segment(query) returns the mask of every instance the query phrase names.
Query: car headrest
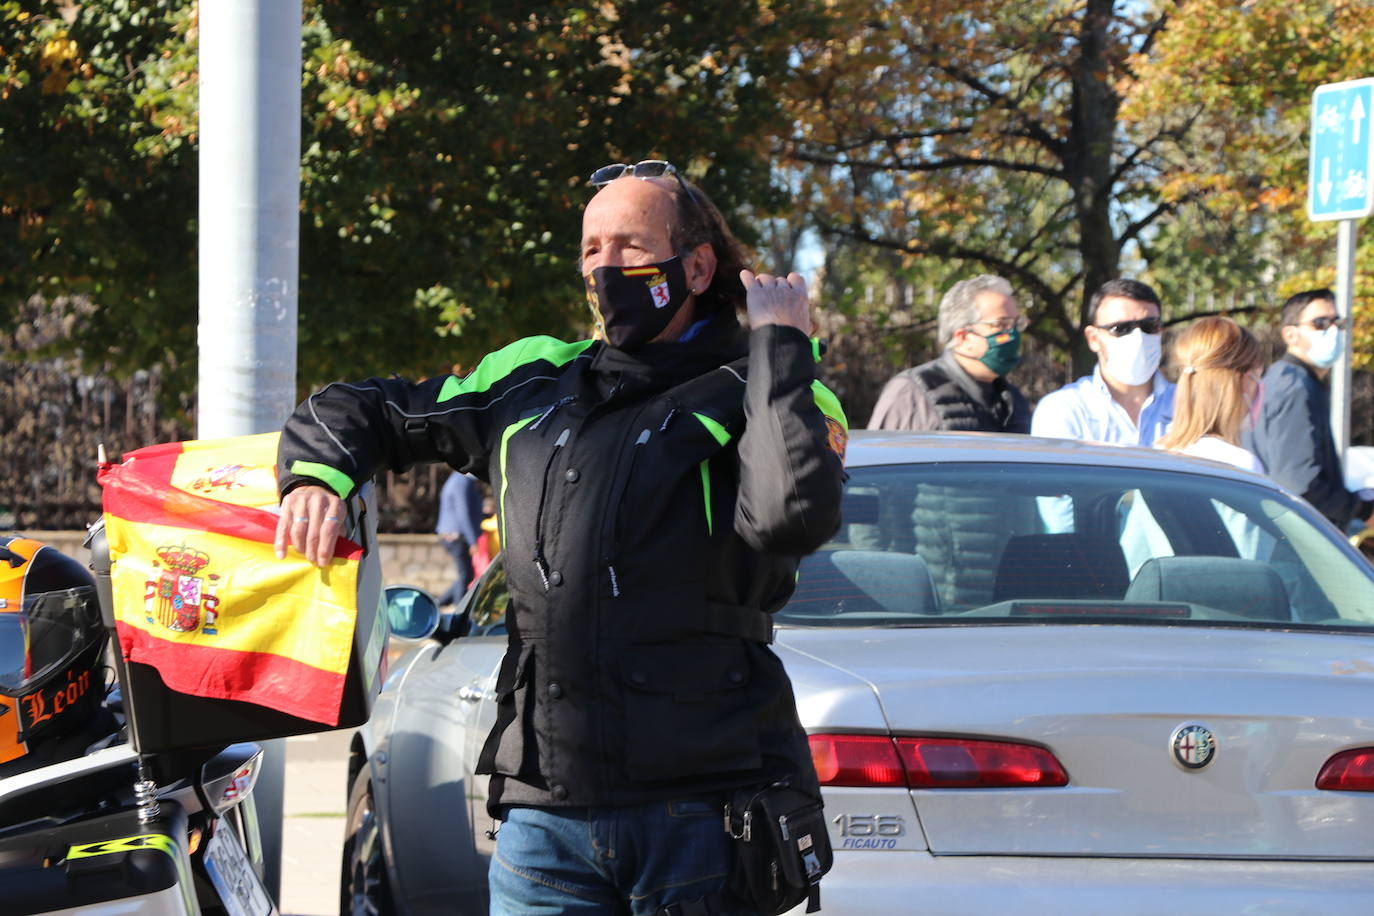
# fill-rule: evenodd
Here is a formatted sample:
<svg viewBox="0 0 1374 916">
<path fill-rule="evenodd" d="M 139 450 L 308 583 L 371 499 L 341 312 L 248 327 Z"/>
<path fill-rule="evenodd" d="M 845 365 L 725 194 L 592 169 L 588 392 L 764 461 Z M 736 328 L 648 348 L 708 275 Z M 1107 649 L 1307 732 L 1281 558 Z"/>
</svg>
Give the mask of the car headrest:
<svg viewBox="0 0 1374 916">
<path fill-rule="evenodd" d="M 900 615 L 929 615 L 941 613 L 930 571 L 922 558 L 913 554 L 868 550 L 835 550 L 818 552 L 802 559 L 796 592 L 788 605 L 802 613 L 820 614 L 847 611 L 862 611 Z"/>
<path fill-rule="evenodd" d="M 1292 616 L 1288 593 L 1278 572 L 1262 561 L 1212 556 L 1154 557 L 1142 564 L 1126 593 L 1128 600 L 1175 601 L 1203 605 L 1258 620 L 1290 621 Z"/>
<path fill-rule="evenodd" d="M 1128 586 L 1129 576 L 1122 549 L 1115 542 L 1073 533 L 1014 536 L 1007 541 L 998 564 L 993 593 L 994 603 L 1017 598 L 1120 599 Z"/>
</svg>

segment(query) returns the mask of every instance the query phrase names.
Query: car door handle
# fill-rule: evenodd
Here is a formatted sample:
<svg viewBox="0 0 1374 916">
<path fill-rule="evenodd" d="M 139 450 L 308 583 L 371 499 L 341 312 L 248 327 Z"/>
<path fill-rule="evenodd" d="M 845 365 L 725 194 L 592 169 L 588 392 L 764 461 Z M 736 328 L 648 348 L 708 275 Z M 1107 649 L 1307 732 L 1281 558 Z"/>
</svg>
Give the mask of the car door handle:
<svg viewBox="0 0 1374 916">
<path fill-rule="evenodd" d="M 486 695 L 485 691 L 474 685 L 470 684 L 462 687 L 456 692 L 459 699 L 465 702 L 480 702 Z"/>
</svg>

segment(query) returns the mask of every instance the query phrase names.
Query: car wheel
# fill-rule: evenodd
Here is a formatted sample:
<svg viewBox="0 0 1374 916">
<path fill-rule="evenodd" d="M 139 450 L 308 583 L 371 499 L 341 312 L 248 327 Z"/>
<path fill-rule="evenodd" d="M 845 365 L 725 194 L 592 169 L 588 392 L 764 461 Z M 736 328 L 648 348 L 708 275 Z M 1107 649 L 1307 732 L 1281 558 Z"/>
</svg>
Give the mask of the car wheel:
<svg viewBox="0 0 1374 916">
<path fill-rule="evenodd" d="M 369 769 L 365 764 L 353 783 L 348 800 L 345 838 L 342 860 L 340 916 L 391 916 L 395 911 L 392 901 L 382 843 L 381 825 L 374 801 Z"/>
</svg>

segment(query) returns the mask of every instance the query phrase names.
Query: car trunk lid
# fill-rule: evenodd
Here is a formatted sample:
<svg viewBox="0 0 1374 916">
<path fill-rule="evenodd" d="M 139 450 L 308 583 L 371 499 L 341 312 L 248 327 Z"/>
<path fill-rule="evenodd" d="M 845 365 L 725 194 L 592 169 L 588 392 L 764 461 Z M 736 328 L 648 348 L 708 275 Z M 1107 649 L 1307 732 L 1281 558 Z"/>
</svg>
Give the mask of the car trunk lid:
<svg viewBox="0 0 1374 916">
<path fill-rule="evenodd" d="M 1374 859 L 1374 793 L 1322 791 L 1313 784 L 1323 763 L 1338 750 L 1374 744 L 1374 637 L 1229 628 L 1041 624 L 1006 626 L 944 626 L 897 629 L 784 631 L 779 641 L 870 682 L 878 693 L 887 725 L 893 734 L 983 737 L 1042 744 L 1052 751 L 1070 775 L 1064 788 L 915 790 L 911 793 L 930 848 L 934 853 Z M 1177 756 L 1197 761 L 1209 732 L 1216 747 L 1206 766 L 1186 768 Z M 1192 725 L 1206 731 L 1179 732 Z"/>
</svg>

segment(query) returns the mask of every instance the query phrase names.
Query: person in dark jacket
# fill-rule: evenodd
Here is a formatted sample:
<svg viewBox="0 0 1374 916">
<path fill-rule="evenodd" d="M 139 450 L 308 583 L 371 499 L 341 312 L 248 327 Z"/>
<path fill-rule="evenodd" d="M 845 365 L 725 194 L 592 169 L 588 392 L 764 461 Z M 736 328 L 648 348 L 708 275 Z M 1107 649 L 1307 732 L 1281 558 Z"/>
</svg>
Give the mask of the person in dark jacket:
<svg viewBox="0 0 1374 916">
<path fill-rule="evenodd" d="M 477 481 L 469 475 L 454 471 L 441 488 L 435 531 L 454 561 L 456 578 L 437 600 L 441 607 L 460 601 L 475 577 L 472 551 L 478 542 L 483 514 L 483 497 Z"/>
<path fill-rule="evenodd" d="M 871 429 L 944 430 L 1029 433 L 1032 412 L 1021 392 L 1004 377 L 1020 362 L 1020 332 L 1026 326 L 1008 281 L 998 276 L 982 275 L 955 284 L 942 297 L 938 312 L 938 341 L 945 348 L 938 358 L 895 375 L 884 387 L 868 424 Z M 1006 501 L 996 494 L 969 494 L 956 488 L 925 484 L 911 492 L 886 492 L 880 502 L 881 513 L 876 532 L 857 528 L 852 533 L 861 547 L 888 550 L 908 542 L 937 574 L 935 585 L 946 607 L 967 607 L 990 602 L 998 556 L 1006 539 Z M 952 513 L 965 518 L 982 517 L 988 524 L 965 528 L 986 532 L 982 538 L 952 542 L 947 518 Z"/>
<path fill-rule="evenodd" d="M 1342 345 L 1341 334 L 1347 322 L 1338 316 L 1333 293 L 1325 288 L 1297 293 L 1286 301 L 1281 314 L 1281 336 L 1287 348 L 1285 355 L 1266 370 L 1260 395 L 1262 402 L 1249 444 L 1270 477 L 1304 498 L 1342 530 L 1354 519 L 1366 521 L 1374 510 L 1374 491 L 1348 491 L 1331 429 L 1328 376 Z"/>
<path fill-rule="evenodd" d="M 1022 358 L 1020 334 L 1025 325 L 1009 283 L 999 276 L 983 275 L 954 284 L 943 296 L 938 311 L 938 338 L 944 352 L 936 359 L 895 375 L 884 387 L 868 424 L 871 429 L 945 430 L 1029 433 L 1031 412 L 1021 392 L 1004 378 Z"/>
<path fill-rule="evenodd" d="M 378 471 L 438 460 L 490 482 L 497 506 L 509 594 L 509 647 L 496 682 L 497 720 L 480 755 L 479 772 L 491 774 L 487 808 L 502 821 L 490 873 L 492 912 L 654 913 L 667 906 L 717 898 L 723 887 L 732 849 L 722 829 L 721 806 L 726 791 L 780 779 L 819 794 L 807 742 L 782 663 L 770 649 L 771 618 L 793 591 L 799 558 L 824 543 L 838 528 L 847 427 L 837 399 L 815 379 L 817 353 L 803 278 L 753 274 L 713 203 L 667 163 L 656 160 L 594 172 L 595 194 L 584 211 L 581 265 L 597 339 L 567 343 L 548 337 L 528 337 L 487 356 L 471 374 L 411 384 L 396 378 L 332 385 L 308 398 L 284 426 L 278 458 L 283 513 L 276 540 L 321 563 L 330 557 L 345 496 Z"/>
</svg>

